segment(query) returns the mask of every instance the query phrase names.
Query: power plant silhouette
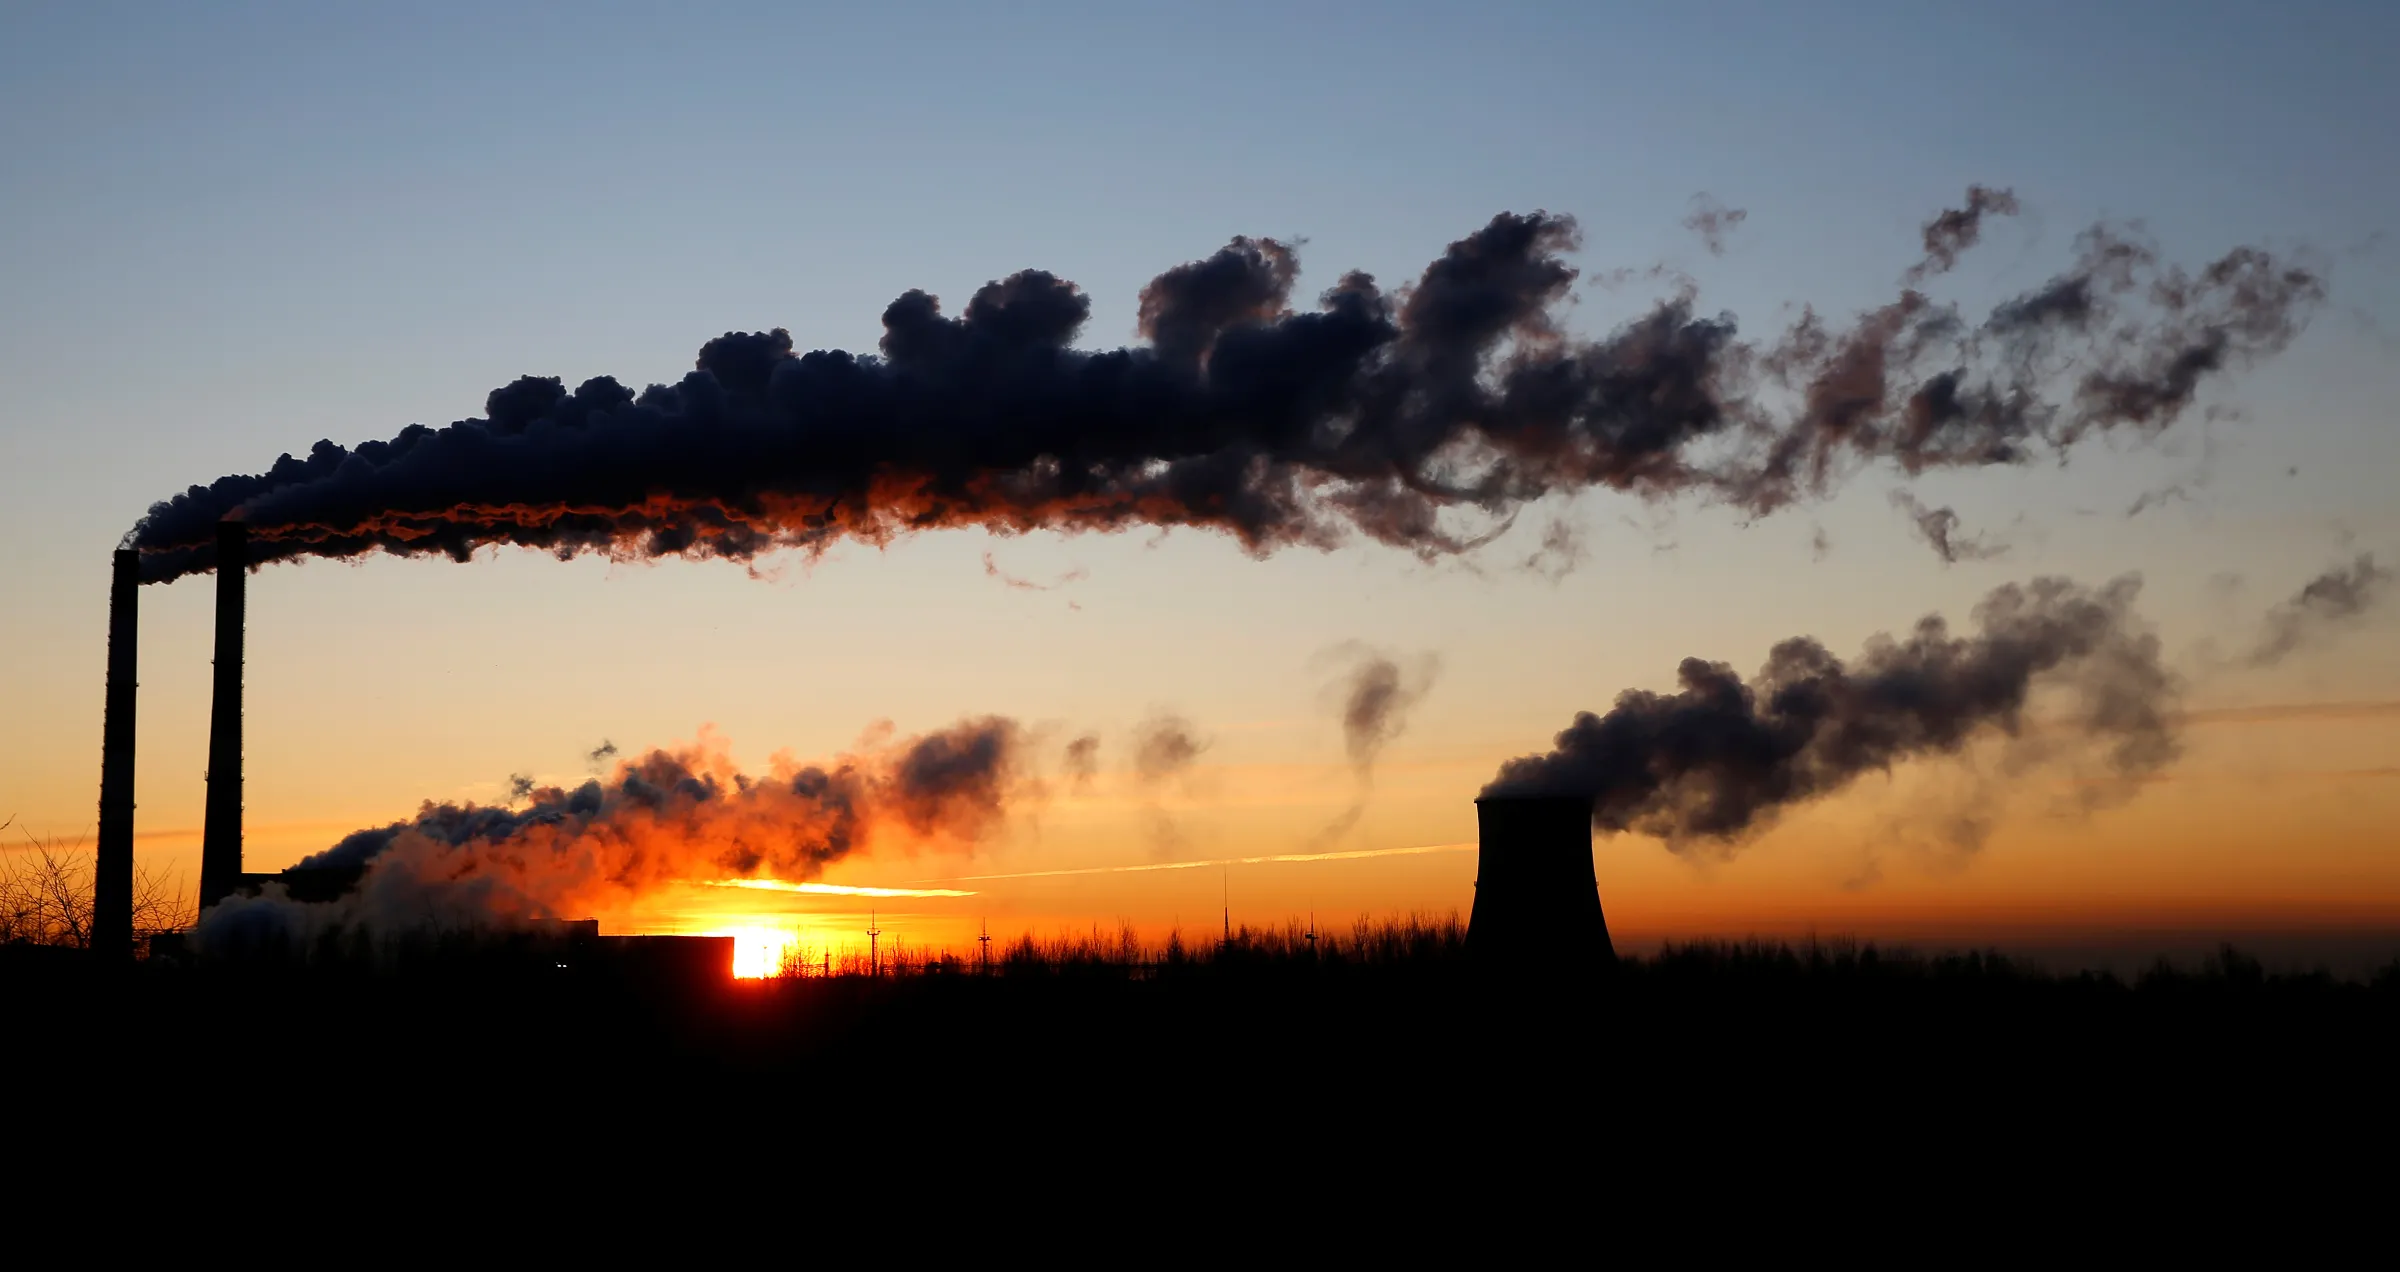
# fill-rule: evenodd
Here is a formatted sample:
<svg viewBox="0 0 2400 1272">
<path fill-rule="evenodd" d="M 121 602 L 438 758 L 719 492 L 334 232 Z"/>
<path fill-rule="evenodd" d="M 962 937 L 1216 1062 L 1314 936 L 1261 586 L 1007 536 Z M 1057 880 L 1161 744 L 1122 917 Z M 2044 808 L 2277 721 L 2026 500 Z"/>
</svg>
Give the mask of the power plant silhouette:
<svg viewBox="0 0 2400 1272">
<path fill-rule="evenodd" d="M 1592 846 L 1592 800 L 1585 796 L 1486 796 L 1477 800 L 1479 839 L 1478 872 L 1467 938 L 1469 953 L 1477 962 L 1513 970 L 1532 968 L 1557 970 L 1612 963 L 1614 954 L 1598 893 Z"/>
<path fill-rule="evenodd" d="M 1478 799 L 1479 864 L 1466 941 L 1474 959 L 1494 967 L 1567 969 L 1603 966 L 1615 960 L 1598 892 L 1592 852 L 1592 801 L 1585 797 L 1488 795 Z M 216 526 L 214 660 L 199 899 L 202 913 L 232 897 L 278 883 L 294 901 L 329 901 L 356 887 L 365 869 L 360 866 L 253 874 L 244 871 L 242 823 L 243 682 L 248 531 L 241 521 L 226 519 Z M 104 959 L 131 957 L 138 612 L 142 568 L 139 550 L 122 547 L 113 556 L 92 945 Z M 731 938 L 615 938 L 606 944 L 622 953 L 643 940 L 689 946 L 703 964 L 731 966 Z M 595 948 L 596 924 L 584 919 L 567 925 L 579 948 Z M 688 967 L 693 953 L 672 956 Z"/>
<path fill-rule="evenodd" d="M 217 523 L 215 646 L 199 903 L 204 910 L 232 894 L 242 876 L 242 779 L 243 673 L 248 550 L 246 525 L 229 519 Z"/>
</svg>

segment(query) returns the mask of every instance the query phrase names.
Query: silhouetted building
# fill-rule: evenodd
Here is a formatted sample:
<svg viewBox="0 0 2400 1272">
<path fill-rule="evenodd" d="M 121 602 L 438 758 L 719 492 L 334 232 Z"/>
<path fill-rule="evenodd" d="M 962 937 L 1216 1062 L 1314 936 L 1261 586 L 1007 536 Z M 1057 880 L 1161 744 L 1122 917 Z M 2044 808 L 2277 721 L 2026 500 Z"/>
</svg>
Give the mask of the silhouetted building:
<svg viewBox="0 0 2400 1272">
<path fill-rule="evenodd" d="M 1476 959 L 1530 968 L 1572 966 L 1613 961 L 1614 955 L 1598 893 L 1592 854 L 1591 799 L 1575 797 L 1483 798 L 1477 801 L 1480 843 L 1477 881 L 1467 939 L 1470 952 Z"/>
<path fill-rule="evenodd" d="M 236 890 L 242 871 L 242 771 L 244 619 L 247 566 L 247 532 L 244 523 L 226 519 L 216 526 L 216 576 L 215 647 L 199 896 L 200 907 L 206 909 Z"/>
</svg>

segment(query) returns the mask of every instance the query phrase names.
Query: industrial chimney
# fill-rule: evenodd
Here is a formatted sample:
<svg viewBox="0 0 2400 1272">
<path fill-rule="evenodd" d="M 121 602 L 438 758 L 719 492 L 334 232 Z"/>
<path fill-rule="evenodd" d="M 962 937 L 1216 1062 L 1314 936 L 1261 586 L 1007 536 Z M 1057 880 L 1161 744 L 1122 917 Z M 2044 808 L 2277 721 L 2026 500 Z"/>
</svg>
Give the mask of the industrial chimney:
<svg viewBox="0 0 2400 1272">
<path fill-rule="evenodd" d="M 1480 841 L 1478 875 L 1467 940 L 1470 953 L 1480 962 L 1536 970 L 1613 963 L 1614 955 L 1598 894 L 1592 855 L 1591 799 L 1548 796 L 1517 798 L 1487 796 L 1477 800 Z"/>
<path fill-rule="evenodd" d="M 199 902 L 204 910 L 234 892 L 242 872 L 242 690 L 247 539 L 246 524 L 228 519 L 217 524 L 215 565 L 216 583 L 215 648 Z"/>
<path fill-rule="evenodd" d="M 102 769 L 90 947 L 103 959 L 118 961 L 130 956 L 133 859 L 136 695 L 140 558 L 136 549 L 118 549 L 113 556 L 104 712 Z"/>
</svg>

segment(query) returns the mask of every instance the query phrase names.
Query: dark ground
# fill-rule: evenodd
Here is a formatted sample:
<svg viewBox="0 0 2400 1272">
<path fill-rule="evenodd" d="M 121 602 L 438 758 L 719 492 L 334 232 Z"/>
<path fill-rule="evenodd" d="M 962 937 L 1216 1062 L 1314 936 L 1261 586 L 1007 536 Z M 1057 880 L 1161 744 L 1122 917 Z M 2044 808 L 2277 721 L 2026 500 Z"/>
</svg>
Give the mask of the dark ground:
<svg viewBox="0 0 2400 1272">
<path fill-rule="evenodd" d="M 1626 962 L 1596 974 L 1485 972 L 1457 959 L 1374 967 L 1226 961 L 1130 978 L 1118 969 L 700 984 L 519 968 L 413 974 L 134 965 L 110 971 L 58 959 L 0 965 L 0 991 L 23 1034 L 8 1050 L 57 1089 L 181 1091 L 171 1104 L 195 1108 L 200 1091 L 239 1093 L 233 1107 L 367 1131 L 406 1110 L 498 1105 L 520 1133 L 539 1137 L 620 1122 L 693 1136 L 878 1134 L 894 1141 L 1096 1133 L 1253 1154 L 1377 1132 L 1427 1149 L 1535 1143 L 1737 1143 L 2089 1136 L 2139 1124 L 2271 1131 L 2382 1115 L 2400 1069 L 2400 971 L 2363 983 L 2269 973 L 2232 954 L 2205 969 L 2136 979 L 2047 977 L 1992 958 L 1898 959 L 1875 954 L 1723 947 Z"/>
</svg>

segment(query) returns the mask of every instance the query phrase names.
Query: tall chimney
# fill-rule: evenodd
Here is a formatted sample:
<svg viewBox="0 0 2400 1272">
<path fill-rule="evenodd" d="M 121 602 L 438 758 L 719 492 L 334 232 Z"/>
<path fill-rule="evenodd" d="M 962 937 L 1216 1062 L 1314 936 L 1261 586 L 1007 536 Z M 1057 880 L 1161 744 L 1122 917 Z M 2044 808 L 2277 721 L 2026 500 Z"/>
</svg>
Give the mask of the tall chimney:
<svg viewBox="0 0 2400 1272">
<path fill-rule="evenodd" d="M 131 956 L 131 931 L 138 626 L 139 552 L 121 548 L 113 554 L 97 850 L 93 890 L 92 949 L 102 958 L 115 962 Z"/>
<path fill-rule="evenodd" d="M 215 564 L 216 583 L 215 650 L 199 902 L 204 910 L 233 893 L 242 872 L 242 688 L 247 541 L 246 524 L 228 519 L 217 524 Z"/>
<path fill-rule="evenodd" d="M 1477 800 L 1480 842 L 1477 880 L 1467 941 L 1474 958 L 1524 967 L 1555 968 L 1613 962 L 1614 955 L 1598 894 L 1592 854 L 1592 801 L 1585 797 L 1543 797 L 1520 798 L 1488 797 Z"/>
</svg>

